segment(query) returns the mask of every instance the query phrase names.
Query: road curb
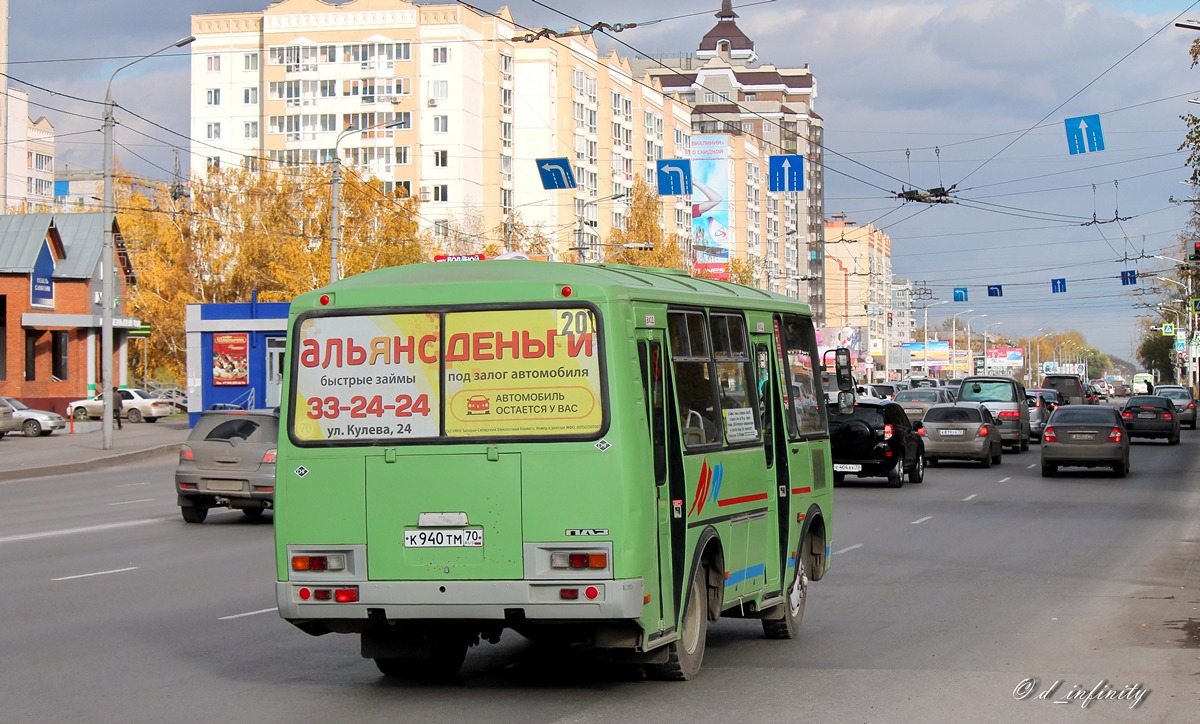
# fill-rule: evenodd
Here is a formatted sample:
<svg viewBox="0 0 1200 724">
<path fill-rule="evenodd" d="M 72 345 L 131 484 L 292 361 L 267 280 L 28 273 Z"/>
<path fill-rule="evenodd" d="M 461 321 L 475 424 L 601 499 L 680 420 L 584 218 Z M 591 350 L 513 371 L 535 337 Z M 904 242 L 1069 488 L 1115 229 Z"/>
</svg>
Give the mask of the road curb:
<svg viewBox="0 0 1200 724">
<path fill-rule="evenodd" d="M 70 463 L 14 469 L 0 470 L 0 483 L 26 479 L 76 473 L 112 467 L 131 462 L 167 455 L 176 455 L 182 443 L 171 443 L 151 448 L 93 458 Z"/>
</svg>

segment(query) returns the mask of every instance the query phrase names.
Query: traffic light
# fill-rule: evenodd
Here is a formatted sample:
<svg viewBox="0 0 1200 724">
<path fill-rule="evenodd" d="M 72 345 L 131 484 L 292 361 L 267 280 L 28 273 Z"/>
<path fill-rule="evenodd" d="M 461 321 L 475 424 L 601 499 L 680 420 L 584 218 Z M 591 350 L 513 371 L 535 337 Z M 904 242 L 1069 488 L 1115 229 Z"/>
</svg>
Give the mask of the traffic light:
<svg viewBox="0 0 1200 724">
<path fill-rule="evenodd" d="M 887 326 L 892 328 L 893 324 L 893 313 L 889 312 L 888 314 L 887 312 Z"/>
<path fill-rule="evenodd" d="M 1190 262 L 1200 262 L 1200 242 L 1194 242 L 1193 252 L 1187 257 Z"/>
</svg>

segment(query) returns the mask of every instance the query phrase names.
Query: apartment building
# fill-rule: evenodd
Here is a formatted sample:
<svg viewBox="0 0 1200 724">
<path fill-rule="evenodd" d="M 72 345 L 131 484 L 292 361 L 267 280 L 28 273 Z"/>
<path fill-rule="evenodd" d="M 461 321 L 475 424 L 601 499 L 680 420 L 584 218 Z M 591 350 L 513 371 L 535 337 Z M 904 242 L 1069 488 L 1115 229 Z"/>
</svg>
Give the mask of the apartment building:
<svg viewBox="0 0 1200 724">
<path fill-rule="evenodd" d="M 636 174 L 652 179 L 654 160 L 688 153 L 690 109 L 665 96 L 654 82 L 635 77 L 624 58 L 600 55 L 591 37 L 543 38 L 527 43 L 505 8 L 492 15 L 461 4 L 417 5 L 407 0 L 354 0 L 335 6 L 316 0 L 282 0 L 259 12 L 225 13 L 192 16 L 192 170 L 198 173 L 228 165 L 284 167 L 328 163 L 338 154 L 348 171 L 380 178 L 388 189 L 402 188 L 421 199 L 421 224 L 459 251 L 477 251 L 489 242 L 504 242 L 510 220 L 540 230 L 557 244 L 557 258 L 603 259 L 602 239 L 628 218 L 629 192 Z M 536 159 L 569 157 L 580 185 L 575 190 L 545 191 L 539 179 Z M 686 199 L 664 205 L 665 228 L 686 233 L 690 225 Z"/>
<path fill-rule="evenodd" d="M 8 87 L 7 92 L 5 136 L 5 158 L 7 186 L 4 205 L 6 209 L 18 209 L 24 206 L 34 208 L 51 204 L 54 199 L 55 146 L 53 125 L 43 115 L 35 119 L 28 115 L 29 106 L 28 93 L 21 89 Z"/>
<path fill-rule="evenodd" d="M 878 357 L 881 367 L 884 350 L 899 342 L 904 327 L 897 328 L 893 298 L 890 235 L 869 223 L 863 227 L 841 215 L 836 215 L 824 224 L 826 304 L 826 326 L 839 328 L 846 327 L 856 328 L 865 341 L 864 347 L 872 357 Z M 888 326 L 888 314 L 892 314 L 893 324 Z"/>
<path fill-rule="evenodd" d="M 784 68 L 759 64 L 753 43 L 737 25 L 730 0 L 723 0 L 716 25 L 705 34 L 695 52 L 684 57 L 635 62 L 660 81 L 666 94 L 691 108 L 693 179 L 700 181 L 690 202 L 697 213 L 691 238 L 697 262 L 715 273 L 732 258 L 745 258 L 759 263 L 764 288 L 810 302 L 819 323 L 825 324 L 823 173 L 823 121 L 813 108 L 817 92 L 816 80 L 809 68 Z M 794 153 L 806 157 L 804 192 L 767 192 L 768 156 Z"/>
</svg>

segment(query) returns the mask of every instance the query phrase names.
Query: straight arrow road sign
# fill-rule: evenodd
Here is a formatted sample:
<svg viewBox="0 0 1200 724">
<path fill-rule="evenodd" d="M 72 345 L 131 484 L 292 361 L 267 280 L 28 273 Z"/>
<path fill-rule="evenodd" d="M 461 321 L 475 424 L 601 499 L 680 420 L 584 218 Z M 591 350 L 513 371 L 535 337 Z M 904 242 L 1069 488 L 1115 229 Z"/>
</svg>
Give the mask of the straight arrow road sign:
<svg viewBox="0 0 1200 724">
<path fill-rule="evenodd" d="M 1069 153 L 1073 155 L 1104 150 L 1104 143 L 1099 114 L 1090 115 L 1065 119 L 1064 123 L 1068 142 Z"/>
<path fill-rule="evenodd" d="M 803 156 L 796 154 L 786 154 L 769 156 L 769 192 L 796 192 L 804 190 L 804 161 Z"/>
</svg>

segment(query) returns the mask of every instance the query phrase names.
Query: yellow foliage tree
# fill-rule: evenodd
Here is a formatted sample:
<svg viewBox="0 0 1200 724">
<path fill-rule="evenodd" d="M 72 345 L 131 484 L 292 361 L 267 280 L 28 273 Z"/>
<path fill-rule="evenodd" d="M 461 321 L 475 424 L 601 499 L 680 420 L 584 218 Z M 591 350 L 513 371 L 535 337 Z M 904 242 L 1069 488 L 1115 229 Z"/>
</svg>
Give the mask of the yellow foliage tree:
<svg viewBox="0 0 1200 724">
<path fill-rule="evenodd" d="M 611 247 L 633 244 L 648 245 L 648 249 L 622 249 L 606 258 L 607 262 L 646 267 L 686 269 L 686 256 L 677 235 L 664 233 L 660 223 L 660 199 L 656 192 L 639 177 L 634 180 L 629 218 L 624 229 L 613 229 L 604 243 Z"/>
</svg>

